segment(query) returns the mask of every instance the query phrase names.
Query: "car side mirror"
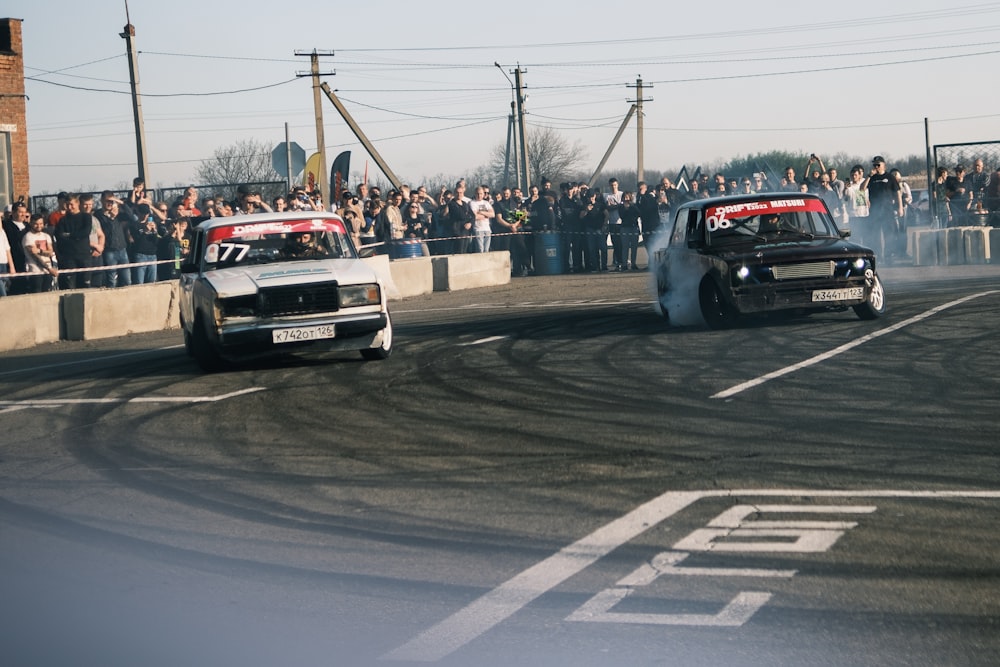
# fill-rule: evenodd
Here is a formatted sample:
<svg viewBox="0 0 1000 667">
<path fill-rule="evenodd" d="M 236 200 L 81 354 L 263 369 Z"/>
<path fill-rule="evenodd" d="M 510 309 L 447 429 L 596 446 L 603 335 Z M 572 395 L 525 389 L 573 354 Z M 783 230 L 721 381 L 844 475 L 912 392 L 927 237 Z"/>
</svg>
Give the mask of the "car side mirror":
<svg viewBox="0 0 1000 667">
<path fill-rule="evenodd" d="M 358 256 L 363 259 L 375 256 L 376 252 L 376 248 L 372 247 L 363 247 L 358 250 Z"/>
<path fill-rule="evenodd" d="M 840 231 L 839 229 L 840 236 L 842 239 L 846 239 L 850 237 L 851 235 L 851 231 L 849 230 L 841 229 Z"/>
<path fill-rule="evenodd" d="M 181 264 L 180 271 L 183 274 L 197 273 L 199 269 L 198 264 L 193 262 L 185 262 Z"/>
</svg>

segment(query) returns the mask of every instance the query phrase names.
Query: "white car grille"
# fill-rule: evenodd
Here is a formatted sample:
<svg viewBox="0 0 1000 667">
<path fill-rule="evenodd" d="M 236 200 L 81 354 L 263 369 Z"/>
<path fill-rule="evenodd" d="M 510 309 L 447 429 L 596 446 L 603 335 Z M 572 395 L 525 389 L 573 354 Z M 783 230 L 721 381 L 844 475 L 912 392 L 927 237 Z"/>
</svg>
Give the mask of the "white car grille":
<svg viewBox="0 0 1000 667">
<path fill-rule="evenodd" d="M 834 276 L 835 266 L 835 261 L 782 265 L 776 265 L 772 268 L 775 279 L 780 280 L 812 278 L 825 278 Z"/>
</svg>

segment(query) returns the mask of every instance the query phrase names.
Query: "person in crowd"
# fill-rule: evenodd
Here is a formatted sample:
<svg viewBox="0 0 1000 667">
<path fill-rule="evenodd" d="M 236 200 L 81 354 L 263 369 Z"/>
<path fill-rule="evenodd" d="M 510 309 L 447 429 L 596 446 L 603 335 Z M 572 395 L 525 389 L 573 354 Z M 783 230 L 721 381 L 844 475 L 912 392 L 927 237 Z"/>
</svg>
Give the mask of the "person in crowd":
<svg viewBox="0 0 1000 667">
<path fill-rule="evenodd" d="M 380 214 L 376 225 L 377 235 L 392 258 L 396 257 L 397 253 L 393 243 L 404 238 L 404 229 L 401 207 L 403 196 L 399 190 L 393 190 L 388 193 L 386 202 Z"/>
<path fill-rule="evenodd" d="M 583 243 L 581 232 L 581 222 L 578 214 L 580 209 L 579 192 L 579 185 L 574 182 L 565 182 L 560 184 L 560 196 L 558 200 L 558 208 L 561 225 L 562 236 L 560 240 L 562 249 L 562 273 L 577 272 L 582 271 Z"/>
<path fill-rule="evenodd" d="M 811 154 L 804 171 L 803 183 L 807 185 L 807 192 L 819 193 L 821 189 L 821 176 L 826 174 L 827 170 L 823 163 L 822 159 L 815 154 Z"/>
<path fill-rule="evenodd" d="M 81 212 L 80 195 L 74 193 L 68 195 L 66 212 L 59 221 L 57 228 L 56 245 L 57 261 L 60 268 L 59 283 L 62 290 L 82 288 L 90 286 L 89 271 L 92 265 L 93 251 L 91 244 L 91 236 L 93 229 L 93 214 Z"/>
<path fill-rule="evenodd" d="M 448 213 L 453 235 L 455 239 L 452 245 L 451 253 L 464 254 L 468 252 L 474 219 L 469 200 L 465 196 L 465 182 L 462 178 L 456 184 L 454 191 L 454 196 L 449 202 Z"/>
<path fill-rule="evenodd" d="M 191 251 L 190 218 L 186 217 L 180 217 L 166 225 L 165 234 L 158 239 L 156 257 L 159 262 L 156 267 L 157 280 L 166 281 L 179 277 L 181 265 L 189 256 Z"/>
<path fill-rule="evenodd" d="M 9 216 L 5 217 L 3 224 L 13 261 L 11 267 L 12 271 L 22 275 L 26 269 L 26 259 L 22 243 L 23 234 L 27 231 L 30 215 L 26 203 L 22 200 L 17 200 L 10 207 Z M 17 295 L 26 293 L 28 285 L 26 280 L 21 276 L 9 278 L 8 294 Z"/>
<path fill-rule="evenodd" d="M 984 207 L 992 214 L 997 214 L 1000 210 L 1000 166 L 991 174 L 989 183 L 987 183 Z"/>
<path fill-rule="evenodd" d="M 607 211 L 608 230 L 610 235 L 612 247 L 612 258 L 610 264 L 616 270 L 620 270 L 622 264 L 620 231 L 621 215 L 624 193 L 620 188 L 618 180 L 611 177 L 608 182 L 609 191 L 603 194 L 604 204 Z M 602 251 L 602 270 L 607 270 L 609 266 L 606 253 Z M 723 176 L 723 187 L 725 185 Z"/>
<path fill-rule="evenodd" d="M 842 198 L 837 196 L 836 192 L 833 190 L 829 175 L 825 172 L 822 172 L 819 178 L 819 189 L 816 193 L 822 198 L 831 214 L 838 225 L 845 223 Z"/>
<path fill-rule="evenodd" d="M 455 194 L 452 191 L 442 187 L 437 199 L 438 205 L 432 213 L 432 222 L 430 236 L 432 241 L 428 244 L 432 255 L 445 255 L 450 254 L 452 246 L 453 227 L 450 216 L 450 206 Z"/>
<path fill-rule="evenodd" d="M 933 218 L 931 222 L 935 227 L 942 228 L 946 228 L 950 226 L 950 221 L 951 217 L 947 189 L 949 176 L 947 167 L 939 167 L 936 172 L 936 177 L 932 184 L 931 193 L 931 201 Z"/>
<path fill-rule="evenodd" d="M 361 231 L 365 226 L 365 221 L 364 210 L 361 204 L 358 196 L 346 188 L 341 194 L 341 200 L 340 207 L 334 212 L 344 220 L 347 232 L 356 248 L 361 246 Z"/>
<path fill-rule="evenodd" d="M 288 207 L 286 198 L 282 195 L 278 195 L 273 198 L 271 203 L 272 211 L 276 213 L 280 213 L 288 211 Z"/>
<path fill-rule="evenodd" d="M 799 184 L 796 177 L 795 169 L 791 166 L 786 166 L 783 177 L 781 191 L 797 192 L 799 189 Z"/>
<path fill-rule="evenodd" d="M 845 187 L 843 199 L 843 205 L 849 230 L 859 244 L 868 245 L 870 234 L 868 223 L 870 208 L 868 191 L 861 187 L 865 179 L 864 174 L 864 168 L 859 164 L 855 164 L 850 171 L 850 181 Z"/>
<path fill-rule="evenodd" d="M 404 205 L 403 216 L 403 239 L 410 242 L 420 242 L 422 256 L 429 256 L 430 252 L 425 242 L 429 236 L 429 225 L 423 214 L 423 209 L 418 200 L 416 190 L 411 190 L 410 201 Z"/>
<path fill-rule="evenodd" d="M 94 195 L 90 193 L 80 194 L 80 208 L 82 212 L 90 215 L 92 228 L 90 237 L 91 253 L 91 267 L 99 267 L 103 265 L 102 257 L 106 240 L 104 232 L 99 219 L 95 214 L 95 206 Z M 89 273 L 90 284 L 84 286 L 93 287 L 102 287 L 104 275 L 103 270 Z"/>
<path fill-rule="evenodd" d="M 237 187 L 237 205 L 234 211 L 236 215 L 245 214 L 250 214 L 268 212 L 272 212 L 271 206 L 263 200 L 259 192 L 252 191 L 248 185 L 243 184 Z"/>
<path fill-rule="evenodd" d="M 473 252 L 485 253 L 490 251 L 490 246 L 492 231 L 491 225 L 496 213 L 486 195 L 486 188 L 480 184 L 475 191 L 475 197 L 469 206 L 473 215 Z"/>
<path fill-rule="evenodd" d="M 150 215 L 144 220 L 134 222 L 130 230 L 133 241 L 133 262 L 141 265 L 132 268 L 132 282 L 136 285 L 155 282 L 157 277 L 157 257 L 159 242 L 162 235 L 162 228 L 157 222 L 154 216 Z"/>
<path fill-rule="evenodd" d="M 104 190 L 101 195 L 101 208 L 97 210 L 96 214 L 105 236 L 104 250 L 101 257 L 101 264 L 106 267 L 119 267 L 106 270 L 103 277 L 103 285 L 111 288 L 131 285 L 131 269 L 125 266 L 129 263 L 128 249 L 129 231 L 137 220 L 119 198 L 110 190 Z"/>
<path fill-rule="evenodd" d="M 59 192 L 57 195 L 57 205 L 56 209 L 49 213 L 45 223 L 47 228 L 55 229 L 62 217 L 67 213 L 67 209 L 69 194 L 66 192 Z"/>
<path fill-rule="evenodd" d="M 948 200 L 951 219 L 950 226 L 957 227 L 965 225 L 969 209 L 971 205 L 973 194 L 966 177 L 966 171 L 964 165 L 960 164 L 955 167 L 955 175 L 947 178 L 946 185 L 946 196 Z"/>
<path fill-rule="evenodd" d="M 594 272 L 603 270 L 600 260 L 600 254 L 606 255 L 607 212 L 599 199 L 600 193 L 594 188 L 585 194 L 579 214 L 582 224 L 586 246 L 586 251 L 584 257 L 584 267 L 587 272 Z M 600 247 L 605 244 L 605 248 Z"/>
<path fill-rule="evenodd" d="M 500 237 L 494 237 L 492 242 L 497 245 L 497 249 L 508 249 L 511 256 L 511 275 L 517 277 L 527 276 L 529 269 L 526 254 L 526 248 L 521 230 L 521 221 L 517 207 L 518 203 L 514 200 L 511 188 L 505 187 L 500 190 L 499 196 L 493 206 L 495 213 L 496 229 Z"/>
<path fill-rule="evenodd" d="M 27 293 L 38 293 L 51 291 L 53 287 L 53 279 L 58 276 L 55 253 L 54 242 L 51 236 L 45 231 L 45 217 L 41 214 L 33 214 L 30 218 L 28 229 L 23 236 L 22 243 L 26 259 Z M 0 273 L 4 273 L 1 266 Z"/>
<path fill-rule="evenodd" d="M 631 270 L 638 271 L 637 261 L 638 243 L 640 232 L 640 211 L 635 202 L 634 193 L 628 191 L 623 193 L 622 205 L 620 211 L 621 220 L 620 225 L 621 262 L 617 269 L 619 271 Z"/>
<path fill-rule="evenodd" d="M 8 287 L 10 280 L 5 274 L 10 274 L 17 273 L 14 263 L 13 257 L 12 248 L 7 231 L 8 226 L 7 213 L 5 211 L 3 223 L 4 228 L 3 233 L 0 233 L 0 297 L 5 297 L 8 293 Z"/>
<path fill-rule="evenodd" d="M 363 211 L 364 219 L 364 223 L 359 233 L 359 238 L 360 246 L 372 246 L 378 242 L 376 231 L 376 223 L 384 206 L 378 197 L 373 196 L 369 196 L 365 203 Z"/>
<path fill-rule="evenodd" d="M 637 185 L 637 192 L 636 205 L 639 211 L 643 242 L 644 246 L 648 249 L 651 238 L 655 235 L 660 223 L 657 200 L 656 194 L 649 189 L 648 184 L 644 181 L 640 181 Z"/>
<path fill-rule="evenodd" d="M 983 159 L 979 158 L 974 160 L 972 173 L 968 174 L 969 188 L 971 197 L 970 210 L 982 210 L 984 201 L 986 196 L 986 191 L 990 181 L 990 173 L 986 171 Z"/>
<path fill-rule="evenodd" d="M 868 193 L 870 204 L 870 226 L 872 247 L 876 254 L 886 265 L 890 265 L 897 260 L 897 252 L 899 228 L 899 220 L 903 214 L 903 207 L 901 189 L 898 182 L 888 173 L 885 161 L 882 156 L 874 156 L 872 163 L 872 168 L 867 178 L 863 181 L 862 186 Z"/>
<path fill-rule="evenodd" d="M 826 173 L 829 178 L 831 187 L 839 199 L 843 200 L 844 190 L 846 185 L 843 180 L 838 178 L 838 172 L 836 168 L 832 167 L 827 169 Z"/>
<path fill-rule="evenodd" d="M 903 178 L 899 169 L 894 168 L 889 171 L 891 177 L 896 180 L 899 185 L 901 193 L 901 198 L 903 206 L 903 215 L 902 220 L 907 220 L 909 213 L 909 208 L 913 200 L 911 186 Z"/>
</svg>

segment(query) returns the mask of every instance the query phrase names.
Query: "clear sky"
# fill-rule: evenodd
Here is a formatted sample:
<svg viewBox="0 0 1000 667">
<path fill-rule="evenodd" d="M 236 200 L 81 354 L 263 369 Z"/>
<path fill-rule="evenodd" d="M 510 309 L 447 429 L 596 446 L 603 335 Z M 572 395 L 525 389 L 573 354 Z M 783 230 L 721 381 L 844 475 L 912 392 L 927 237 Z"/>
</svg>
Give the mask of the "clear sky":
<svg viewBox="0 0 1000 667">
<path fill-rule="evenodd" d="M 308 72 L 310 59 L 295 52 L 334 52 L 321 61 L 327 80 L 397 175 L 407 183 L 458 176 L 488 162 L 492 147 L 505 142 L 514 67 L 522 67 L 529 124 L 556 128 L 570 142 L 580 141 L 587 153 L 586 173 L 595 169 L 635 98 L 635 81 L 641 76 L 645 87 L 645 169 L 668 171 L 776 149 L 831 155 L 839 153 L 904 157 L 925 152 L 924 118 L 929 118 L 931 144 L 1000 140 L 1000 93 L 993 73 L 1000 71 L 1000 2 L 910 0 L 901 3 L 839 2 L 596 2 L 420 2 L 303 3 L 244 0 L 130 0 L 128 16 L 136 31 L 151 185 L 167 186 L 191 182 L 198 165 L 217 149 L 247 138 L 278 145 L 289 123 L 291 138 L 311 154 L 316 150 L 315 113 Z M 32 195 L 64 189 L 118 187 L 136 175 L 136 155 L 125 40 L 118 36 L 126 22 L 124 0 L 1 0 L 0 15 L 23 19 Z M 325 137 L 330 161 L 342 150 L 352 150 L 352 175 L 364 169 L 365 151 L 324 96 Z M 636 136 L 633 122 L 606 168 L 636 168 Z"/>
</svg>

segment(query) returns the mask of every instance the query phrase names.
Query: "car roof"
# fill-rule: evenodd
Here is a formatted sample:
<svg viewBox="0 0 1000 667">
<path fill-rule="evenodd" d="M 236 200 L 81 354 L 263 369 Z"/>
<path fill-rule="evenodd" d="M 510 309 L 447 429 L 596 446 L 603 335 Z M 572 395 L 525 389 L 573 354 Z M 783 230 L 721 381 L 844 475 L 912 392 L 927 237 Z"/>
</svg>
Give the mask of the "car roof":
<svg viewBox="0 0 1000 667">
<path fill-rule="evenodd" d="M 818 195 L 811 193 L 805 193 L 797 192 L 780 192 L 758 193 L 743 195 L 727 195 L 701 199 L 696 199 L 685 203 L 679 208 L 705 208 L 727 204 L 749 202 L 783 200 L 795 199 L 804 200 L 823 200 Z"/>
<path fill-rule="evenodd" d="M 241 214 L 232 216 L 219 216 L 206 219 L 196 226 L 200 230 L 207 230 L 240 224 L 252 224 L 278 222 L 293 220 L 304 220 L 319 219 L 336 220 L 343 223 L 342 218 L 334 213 L 322 211 L 292 211 L 294 212 Z"/>
</svg>

